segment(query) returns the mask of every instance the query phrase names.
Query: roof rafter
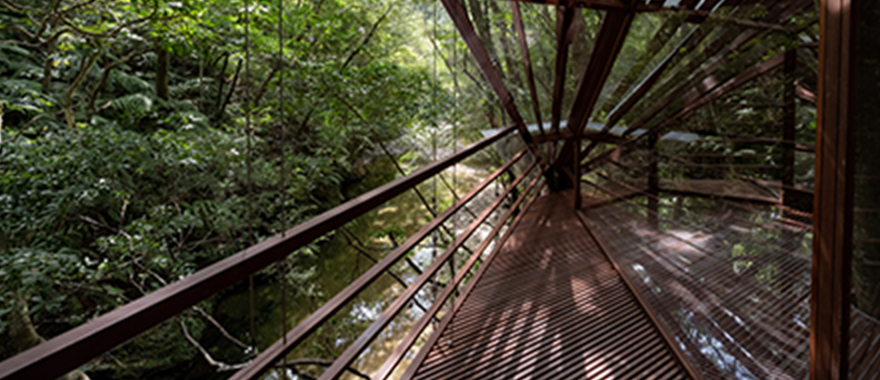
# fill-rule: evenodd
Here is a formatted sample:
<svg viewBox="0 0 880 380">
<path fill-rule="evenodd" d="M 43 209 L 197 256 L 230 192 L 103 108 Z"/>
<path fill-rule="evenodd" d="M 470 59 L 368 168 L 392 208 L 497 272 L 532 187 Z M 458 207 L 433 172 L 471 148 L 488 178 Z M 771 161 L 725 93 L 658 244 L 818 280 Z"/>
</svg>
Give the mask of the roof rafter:
<svg viewBox="0 0 880 380">
<path fill-rule="evenodd" d="M 608 77 L 625 40 L 635 14 L 627 10 L 621 11 L 609 11 L 605 16 L 600 30 L 597 37 L 597 42 L 595 46 L 569 116 L 567 124 L 568 128 L 574 132 L 574 139 L 566 142 L 557 161 L 563 161 L 564 158 L 569 156 L 574 165 L 572 172 L 576 176 L 579 171 L 580 161 L 578 155 L 582 133 L 597 101 L 600 93 Z M 576 210 L 580 208 L 582 200 L 579 189 L 581 183 L 575 177 L 573 185 L 575 189 L 573 198 Z M 566 151 L 565 146 L 570 147 Z"/>
<path fill-rule="evenodd" d="M 616 148 L 605 152 L 591 160 L 582 166 L 580 173 L 585 174 L 603 164 L 613 155 L 620 157 L 635 150 L 636 144 L 648 136 L 659 135 L 669 128 L 675 125 L 676 121 L 686 116 L 701 107 L 724 96 L 744 84 L 780 66 L 784 61 L 784 53 L 758 63 L 722 84 L 700 91 L 700 87 L 694 87 L 685 96 L 687 100 L 686 105 L 673 115 L 662 122 L 657 124 L 644 133 L 630 139 Z"/>
<path fill-rule="evenodd" d="M 609 132 L 620 119 L 640 100 L 644 97 L 659 79 L 676 56 L 682 52 L 681 48 L 688 43 L 690 39 L 696 35 L 696 28 L 677 46 L 673 50 L 653 71 L 645 80 L 641 82 L 633 92 L 622 102 L 614 109 L 613 109 L 608 121 L 603 128 L 601 132 Z M 585 157 L 597 146 L 595 141 L 589 144 L 579 155 L 579 157 Z"/>
<path fill-rule="evenodd" d="M 524 27 L 520 9 L 518 2 L 512 1 L 511 6 L 513 15 L 513 19 L 517 36 L 526 73 L 534 113 L 536 122 L 542 135 L 546 134 L 545 133 L 541 116 L 540 109 L 531 60 L 526 39 Z"/>
<path fill-rule="evenodd" d="M 580 136 L 595 105 L 600 92 L 610 73 L 617 56 L 620 51 L 634 16 L 633 12 L 616 10 L 607 12 L 604 18 L 591 56 L 567 121 L 568 128 L 575 133 L 574 140 L 566 141 L 553 167 L 557 170 L 575 161 L 572 154 L 575 141 L 580 141 Z"/>
<path fill-rule="evenodd" d="M 467 45 L 484 76 L 498 97 L 502 106 L 507 112 L 534 159 L 539 161 L 543 171 L 546 164 L 519 112 L 513 99 L 502 80 L 485 47 L 479 38 L 465 10 L 459 0 L 441 0 L 454 24 Z"/>
<path fill-rule="evenodd" d="M 657 104 L 628 127 L 624 135 L 625 137 L 649 122 L 664 110 L 674 101 L 686 95 L 686 91 L 699 91 L 693 88 L 700 87 L 711 89 L 717 85 L 717 78 L 711 75 L 731 60 L 730 53 L 738 50 L 755 39 L 763 36 L 766 32 L 758 31 L 744 31 L 731 42 L 722 47 L 719 45 L 720 50 L 712 52 L 709 57 L 717 57 L 698 70 L 691 80 L 686 82 L 668 93 L 665 99 Z M 768 22 L 774 22 L 791 16 L 811 3 L 811 0 L 799 0 L 790 6 L 771 13 L 764 20 Z"/>
<path fill-rule="evenodd" d="M 560 124 L 562 103 L 564 98 L 564 88 L 566 73 L 566 69 L 568 58 L 568 49 L 570 42 L 568 30 L 571 26 L 574 14 L 574 8 L 562 6 L 557 7 L 557 25 L 556 29 L 557 47 L 553 96 L 551 119 L 551 129 L 553 133 L 558 133 Z"/>
</svg>

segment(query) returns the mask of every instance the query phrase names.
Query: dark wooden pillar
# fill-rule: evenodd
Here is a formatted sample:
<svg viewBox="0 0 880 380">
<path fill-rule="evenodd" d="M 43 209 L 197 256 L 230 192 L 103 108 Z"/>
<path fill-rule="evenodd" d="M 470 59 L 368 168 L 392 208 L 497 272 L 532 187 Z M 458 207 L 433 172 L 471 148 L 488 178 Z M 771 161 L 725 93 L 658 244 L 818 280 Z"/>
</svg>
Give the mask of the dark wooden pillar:
<svg viewBox="0 0 880 380">
<path fill-rule="evenodd" d="M 811 316 L 811 380 L 842 379 L 848 378 L 848 349 L 851 283 L 854 133 L 855 126 L 854 87 L 856 80 L 854 71 L 856 39 L 855 17 L 858 13 L 852 8 L 860 0 L 821 0 L 820 5 L 820 51 L 816 159 Z"/>
</svg>

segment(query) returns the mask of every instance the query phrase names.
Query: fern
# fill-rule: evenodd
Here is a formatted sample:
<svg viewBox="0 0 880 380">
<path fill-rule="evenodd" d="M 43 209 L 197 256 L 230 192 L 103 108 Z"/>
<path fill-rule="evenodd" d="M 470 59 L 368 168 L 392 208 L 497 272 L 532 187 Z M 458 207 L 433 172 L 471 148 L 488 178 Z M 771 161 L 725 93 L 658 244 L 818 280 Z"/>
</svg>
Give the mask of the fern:
<svg viewBox="0 0 880 380">
<path fill-rule="evenodd" d="M 120 70 L 114 70 L 110 75 L 107 86 L 104 91 L 116 93 L 116 92 L 132 94 L 133 93 L 144 93 L 152 91 L 153 87 L 150 83 L 138 76 L 126 73 Z"/>
<path fill-rule="evenodd" d="M 170 86 L 169 91 L 171 97 L 177 98 L 194 97 L 199 94 L 199 84 L 200 86 L 199 78 L 192 78 L 177 84 Z M 212 82 L 211 78 L 202 78 L 201 84 L 203 89 L 207 92 L 211 87 Z"/>
<path fill-rule="evenodd" d="M 141 93 L 137 93 L 110 100 L 110 107 L 115 110 L 123 112 L 126 116 L 138 118 L 144 116 L 152 110 L 154 103 L 154 101 L 151 96 Z"/>
<path fill-rule="evenodd" d="M 31 112 L 44 112 L 49 107 L 53 104 L 41 93 L 41 84 L 35 81 L 22 79 L 2 79 L 0 82 L 0 100 L 4 101 L 8 109 L 16 111 Z"/>
<path fill-rule="evenodd" d="M 189 100 L 177 100 L 173 99 L 166 102 L 166 104 L 173 109 L 186 112 L 198 112 L 198 108 Z"/>
<path fill-rule="evenodd" d="M 36 78 L 42 76 L 42 67 L 34 63 L 31 59 L 31 53 L 25 49 L 12 45 L 0 45 L 0 72 L 6 72 L 6 77 L 13 77 Z"/>
</svg>

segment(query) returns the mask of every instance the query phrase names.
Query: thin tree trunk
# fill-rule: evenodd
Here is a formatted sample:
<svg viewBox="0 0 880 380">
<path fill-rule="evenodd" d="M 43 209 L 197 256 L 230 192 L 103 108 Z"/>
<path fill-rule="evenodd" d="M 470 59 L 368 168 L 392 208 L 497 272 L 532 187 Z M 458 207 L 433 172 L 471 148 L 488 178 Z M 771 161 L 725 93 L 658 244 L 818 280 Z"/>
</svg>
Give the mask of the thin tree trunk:
<svg viewBox="0 0 880 380">
<path fill-rule="evenodd" d="M 11 342 L 15 349 L 21 352 L 45 342 L 46 340 L 38 334 L 29 315 L 27 306 L 22 303 L 15 305 L 9 314 L 9 325 L 8 325 Z M 57 380 L 89 380 L 89 377 L 83 372 L 79 370 L 74 370 L 61 377 Z"/>
<path fill-rule="evenodd" d="M 161 44 L 157 44 L 156 50 L 157 56 L 156 88 L 156 93 L 158 97 L 164 100 L 169 100 L 169 75 L 170 55 L 168 51 L 161 46 Z"/>
</svg>

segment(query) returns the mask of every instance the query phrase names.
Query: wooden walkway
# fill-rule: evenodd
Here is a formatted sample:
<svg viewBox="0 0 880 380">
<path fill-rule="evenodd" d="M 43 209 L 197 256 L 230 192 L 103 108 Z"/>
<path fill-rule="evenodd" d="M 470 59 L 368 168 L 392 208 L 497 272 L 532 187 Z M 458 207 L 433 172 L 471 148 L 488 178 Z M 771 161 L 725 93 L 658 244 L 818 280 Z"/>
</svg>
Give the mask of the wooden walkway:
<svg viewBox="0 0 880 380">
<path fill-rule="evenodd" d="M 652 226 L 647 219 L 648 210 L 644 205 L 625 201 L 589 209 L 587 213 L 588 222 L 619 265 L 663 322 L 665 327 L 684 348 L 690 359 L 706 379 L 806 379 L 809 375 L 809 305 L 811 264 L 809 245 L 804 243 L 806 231 L 774 221 L 769 212 L 736 207 L 736 203 L 706 199 L 700 208 L 667 210 L 659 216 L 662 227 Z"/>
<path fill-rule="evenodd" d="M 680 364 L 643 309 L 572 210 L 570 192 L 542 196 L 526 213 L 503 247 L 488 262 L 485 271 L 464 301 L 460 303 L 433 346 L 414 374 L 416 379 L 665 379 L 687 379 Z"/>
</svg>

